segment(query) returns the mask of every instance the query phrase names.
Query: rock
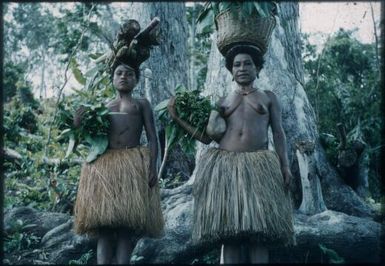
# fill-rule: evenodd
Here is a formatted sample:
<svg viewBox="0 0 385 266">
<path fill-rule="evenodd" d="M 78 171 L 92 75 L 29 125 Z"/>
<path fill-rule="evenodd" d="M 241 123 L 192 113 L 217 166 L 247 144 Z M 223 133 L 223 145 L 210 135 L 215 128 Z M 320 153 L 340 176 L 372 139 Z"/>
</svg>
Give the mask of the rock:
<svg viewBox="0 0 385 266">
<path fill-rule="evenodd" d="M 82 255 L 90 250 L 96 250 L 96 239 L 86 236 L 76 235 L 73 230 L 73 218 L 71 217 L 68 221 L 54 228 L 45 234 L 42 239 L 41 242 L 42 247 L 49 252 L 48 260 L 57 264 L 68 264 L 70 260 L 75 260 L 79 259 Z M 93 256 L 93 260 L 95 260 L 95 256 Z"/>
<path fill-rule="evenodd" d="M 10 264 L 18 263 L 25 264 L 34 264 L 38 262 L 38 264 L 67 264 L 72 260 L 78 260 L 82 255 L 90 250 L 96 250 L 96 243 L 95 239 L 77 235 L 72 231 L 73 219 L 69 214 L 50 212 L 41 212 L 35 209 L 28 207 L 19 207 L 6 211 L 4 221 L 4 226 L 6 235 L 11 236 L 16 232 L 21 233 L 32 234 L 41 239 L 37 246 L 35 245 L 33 251 L 23 250 L 12 252 L 6 256 Z M 17 220 L 21 220 L 21 225 L 18 226 Z M 92 258 L 94 263 L 96 258 Z M 19 252 L 19 254 L 14 253 Z"/>
<path fill-rule="evenodd" d="M 175 189 L 163 189 L 161 192 L 162 206 L 165 222 L 165 235 L 160 239 L 154 239 L 144 238 L 139 241 L 133 253 L 132 260 L 133 263 L 168 263 L 178 261 L 181 254 L 182 254 L 190 247 L 188 242 L 191 237 L 192 205 L 193 202 L 191 194 L 192 188 L 190 184 L 187 183 Z"/>
<path fill-rule="evenodd" d="M 303 263 L 330 262 L 329 257 L 323 253 L 319 245 L 335 251 L 347 263 L 380 263 L 381 248 L 380 244 L 381 224 L 367 218 L 363 218 L 352 216 L 339 212 L 328 210 L 312 216 L 308 216 L 298 213 L 295 216 L 295 230 L 297 241 L 297 246 L 286 250 L 281 248 L 271 251 L 275 262 Z"/>
<path fill-rule="evenodd" d="M 42 237 L 45 233 L 63 223 L 67 221 L 70 217 L 70 215 L 61 213 L 40 212 L 30 207 L 18 207 L 6 211 L 4 218 L 4 230 L 6 234 L 12 234 L 17 228 L 17 220 L 21 220 L 22 224 L 21 232 L 29 233 L 30 232 L 35 234 L 35 236 Z"/>
</svg>

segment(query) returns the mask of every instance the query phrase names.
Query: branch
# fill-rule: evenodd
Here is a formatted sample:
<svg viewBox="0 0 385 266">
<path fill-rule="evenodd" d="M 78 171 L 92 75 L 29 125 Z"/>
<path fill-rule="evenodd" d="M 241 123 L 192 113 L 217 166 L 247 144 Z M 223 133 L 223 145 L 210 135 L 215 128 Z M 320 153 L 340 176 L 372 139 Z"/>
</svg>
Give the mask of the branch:
<svg viewBox="0 0 385 266">
<path fill-rule="evenodd" d="M 16 151 L 12 149 L 8 148 L 3 148 L 2 153 L 3 151 L 4 157 L 7 160 L 21 160 L 22 158 L 22 156 Z"/>
<path fill-rule="evenodd" d="M 93 4 L 89 12 L 88 17 L 88 22 L 86 26 L 84 27 L 80 37 L 77 43 L 70 56 L 65 70 L 64 77 L 64 82 L 62 86 L 59 90 L 58 97 L 56 103 L 56 105 L 53 117 L 50 123 L 48 134 L 47 142 L 45 146 L 44 152 L 44 156 L 47 156 L 48 146 L 50 142 L 51 138 L 51 133 L 53 124 L 56 118 L 57 113 L 58 109 L 58 105 L 59 105 L 62 93 L 68 81 L 68 72 L 71 61 L 71 60 L 75 54 L 81 43 L 83 39 L 84 35 L 89 28 L 90 22 L 90 17 L 94 8 L 95 8 L 95 5 Z"/>
<path fill-rule="evenodd" d="M 373 7 L 371 2 L 369 2 L 371 9 L 371 13 L 373 24 L 374 33 L 376 46 L 375 52 L 376 50 L 376 57 L 377 69 L 380 70 L 380 61 L 378 52 L 379 48 L 378 40 L 378 36 L 377 32 L 376 25 L 374 17 L 374 12 Z"/>
<path fill-rule="evenodd" d="M 41 160 L 45 164 L 54 166 L 57 165 L 65 165 L 69 166 L 82 164 L 83 160 L 79 158 L 77 158 L 70 160 L 64 160 L 56 158 L 48 158 L 44 156 L 44 157 L 41 158 Z M 2 151 L 6 160 L 14 161 L 18 161 L 23 159 L 23 157 L 21 154 L 14 150 L 9 148 L 3 148 Z M 40 159 L 40 158 L 35 159 L 31 158 L 30 159 L 34 161 L 39 161 Z"/>
</svg>

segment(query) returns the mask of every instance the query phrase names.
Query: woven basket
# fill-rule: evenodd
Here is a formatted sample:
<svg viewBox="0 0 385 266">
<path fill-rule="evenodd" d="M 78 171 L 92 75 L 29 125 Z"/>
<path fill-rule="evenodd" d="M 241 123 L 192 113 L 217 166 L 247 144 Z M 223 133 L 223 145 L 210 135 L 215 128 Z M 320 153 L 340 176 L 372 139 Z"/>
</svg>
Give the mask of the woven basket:
<svg viewBox="0 0 385 266">
<path fill-rule="evenodd" d="M 274 16 L 262 17 L 254 15 L 246 15 L 238 9 L 233 11 L 227 10 L 218 14 L 215 19 L 216 26 L 218 31 L 217 34 L 217 46 L 222 55 L 225 56 L 228 50 L 235 45 L 240 44 L 245 44 L 257 46 L 261 50 L 263 54 L 266 53 L 271 35 L 276 23 Z"/>
</svg>

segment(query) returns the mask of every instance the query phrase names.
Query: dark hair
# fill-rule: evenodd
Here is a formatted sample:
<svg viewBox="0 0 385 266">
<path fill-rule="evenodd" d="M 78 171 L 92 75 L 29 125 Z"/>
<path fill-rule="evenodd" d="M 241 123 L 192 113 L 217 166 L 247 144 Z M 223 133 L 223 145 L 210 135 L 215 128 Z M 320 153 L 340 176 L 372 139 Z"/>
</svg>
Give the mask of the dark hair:
<svg viewBox="0 0 385 266">
<path fill-rule="evenodd" d="M 135 75 L 138 83 L 140 77 L 140 73 L 139 66 L 133 65 L 135 64 L 130 64 L 129 62 L 125 62 L 117 60 L 110 69 L 110 76 L 111 82 L 113 81 L 114 73 L 115 70 L 118 66 L 123 64 L 128 66 L 134 69 Z"/>
<path fill-rule="evenodd" d="M 250 55 L 253 61 L 255 66 L 260 69 L 262 69 L 265 61 L 263 57 L 263 55 L 258 47 L 250 45 L 237 45 L 233 47 L 226 53 L 225 60 L 225 65 L 227 69 L 232 73 L 233 63 L 235 56 L 242 53 Z"/>
</svg>

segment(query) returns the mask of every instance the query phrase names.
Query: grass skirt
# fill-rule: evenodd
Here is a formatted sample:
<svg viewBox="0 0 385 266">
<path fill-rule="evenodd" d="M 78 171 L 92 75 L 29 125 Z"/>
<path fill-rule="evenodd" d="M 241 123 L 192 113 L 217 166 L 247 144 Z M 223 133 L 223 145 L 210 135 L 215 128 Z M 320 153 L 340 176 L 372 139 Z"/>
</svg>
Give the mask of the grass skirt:
<svg viewBox="0 0 385 266">
<path fill-rule="evenodd" d="M 160 203 L 159 186 L 157 185 L 152 188 L 148 187 L 149 163 L 149 149 L 145 147 L 136 147 L 128 149 L 109 149 L 95 161 L 91 163 L 84 163 L 81 172 L 74 212 L 75 216 L 75 232 L 79 234 L 97 234 L 100 228 L 123 228 L 140 237 L 144 236 L 157 237 L 161 235 L 163 231 L 164 222 Z"/>
<path fill-rule="evenodd" d="M 290 245 L 295 243 L 291 200 L 289 194 L 285 189 L 278 156 L 274 151 L 264 150 L 253 152 L 234 152 L 211 148 L 200 158 L 193 190 L 194 200 L 194 217 L 192 238 L 195 243 L 199 242 L 209 244 L 216 242 L 224 243 L 238 241 L 249 241 L 266 244 L 266 246 L 279 244 Z"/>
</svg>

